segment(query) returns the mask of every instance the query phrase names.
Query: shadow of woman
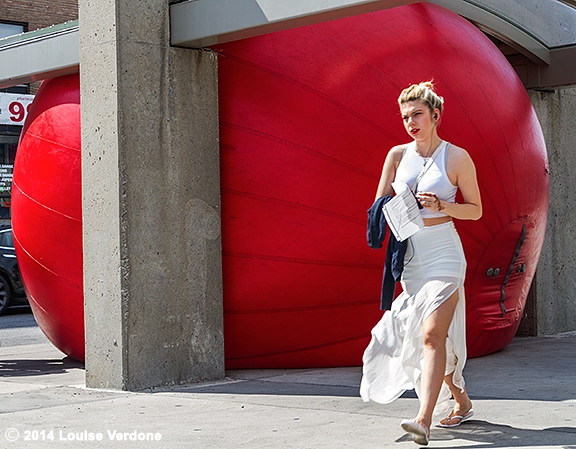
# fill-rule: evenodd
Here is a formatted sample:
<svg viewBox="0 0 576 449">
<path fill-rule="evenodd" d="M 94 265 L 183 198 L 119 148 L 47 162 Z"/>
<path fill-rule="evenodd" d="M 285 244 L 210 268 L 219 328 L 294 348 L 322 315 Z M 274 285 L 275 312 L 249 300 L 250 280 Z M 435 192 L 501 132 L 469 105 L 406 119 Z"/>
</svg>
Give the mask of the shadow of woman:
<svg viewBox="0 0 576 449">
<path fill-rule="evenodd" d="M 471 443 L 467 445 L 460 445 L 459 448 L 468 448 L 472 449 L 491 448 L 536 447 L 557 447 L 565 449 L 576 449 L 576 427 L 554 427 L 543 429 L 524 429 L 501 424 L 495 424 L 485 421 L 473 420 L 460 427 L 449 429 L 433 428 L 431 435 L 431 442 L 434 442 L 434 447 L 441 447 L 442 442 L 450 442 L 457 440 Z M 396 441 L 403 441 L 412 439 L 406 435 Z M 455 446 L 451 443 L 450 448 Z"/>
</svg>

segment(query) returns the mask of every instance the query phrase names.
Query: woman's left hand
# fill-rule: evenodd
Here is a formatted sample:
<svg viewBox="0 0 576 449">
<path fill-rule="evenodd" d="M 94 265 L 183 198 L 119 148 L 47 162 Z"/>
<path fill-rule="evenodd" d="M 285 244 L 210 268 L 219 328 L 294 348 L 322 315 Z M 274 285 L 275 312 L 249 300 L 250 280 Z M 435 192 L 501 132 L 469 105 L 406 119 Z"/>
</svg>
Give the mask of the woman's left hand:
<svg viewBox="0 0 576 449">
<path fill-rule="evenodd" d="M 443 210 L 441 203 L 436 194 L 429 192 L 417 192 L 416 197 L 422 206 L 425 208 L 435 212 Z"/>
</svg>

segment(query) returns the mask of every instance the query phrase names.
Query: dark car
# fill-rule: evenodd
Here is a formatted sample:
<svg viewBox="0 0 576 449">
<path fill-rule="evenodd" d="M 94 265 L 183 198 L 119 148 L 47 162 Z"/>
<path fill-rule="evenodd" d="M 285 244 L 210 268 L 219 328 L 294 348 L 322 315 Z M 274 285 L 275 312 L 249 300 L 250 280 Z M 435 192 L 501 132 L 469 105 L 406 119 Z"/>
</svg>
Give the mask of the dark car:
<svg viewBox="0 0 576 449">
<path fill-rule="evenodd" d="M 25 294 L 19 268 L 17 263 L 12 232 L 12 228 L 4 228 L 0 230 L 0 316 L 8 307 L 15 306 L 28 305 L 28 301 Z"/>
</svg>

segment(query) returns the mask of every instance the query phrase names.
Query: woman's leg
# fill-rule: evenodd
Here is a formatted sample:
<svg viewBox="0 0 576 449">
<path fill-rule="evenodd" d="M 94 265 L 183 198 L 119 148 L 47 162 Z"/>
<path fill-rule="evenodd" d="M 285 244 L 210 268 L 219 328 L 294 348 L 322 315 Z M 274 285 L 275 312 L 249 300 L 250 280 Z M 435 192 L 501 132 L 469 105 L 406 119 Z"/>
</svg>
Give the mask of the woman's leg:
<svg viewBox="0 0 576 449">
<path fill-rule="evenodd" d="M 451 418 L 457 416 L 463 417 L 472 410 L 472 402 L 467 394 L 466 390 L 462 390 L 454 385 L 453 380 L 454 371 L 443 378 L 447 384 L 455 400 L 455 405 L 449 416 L 445 418 L 441 421 L 441 425 L 450 426 L 458 425 L 462 418 Z"/>
<path fill-rule="evenodd" d="M 415 420 L 430 429 L 433 412 L 444 378 L 446 367 L 446 339 L 448 335 L 448 330 L 453 318 L 454 312 L 459 299 L 457 291 L 446 300 L 446 301 L 427 317 L 423 324 L 424 362 L 421 376 L 420 397 L 420 406 L 418 414 Z"/>
</svg>

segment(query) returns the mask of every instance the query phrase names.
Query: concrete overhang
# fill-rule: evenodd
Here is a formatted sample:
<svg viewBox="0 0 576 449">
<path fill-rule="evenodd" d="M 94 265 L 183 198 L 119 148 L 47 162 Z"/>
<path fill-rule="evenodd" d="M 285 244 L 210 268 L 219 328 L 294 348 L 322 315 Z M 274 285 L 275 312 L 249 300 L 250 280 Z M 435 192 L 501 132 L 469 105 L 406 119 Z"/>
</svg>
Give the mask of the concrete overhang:
<svg viewBox="0 0 576 449">
<path fill-rule="evenodd" d="M 565 4 L 574 8 L 576 8 L 576 0 L 558 0 L 561 2 Z"/>
<path fill-rule="evenodd" d="M 0 88 L 5 88 L 16 85 L 78 72 L 79 68 L 79 44 L 78 21 L 73 21 L 47 28 L 25 33 L 0 40 Z"/>
<path fill-rule="evenodd" d="M 538 65 L 550 65 L 550 50 L 543 44 L 533 36 L 521 28 L 478 4 L 464 0 L 431 0 L 431 2 L 450 10 L 467 19 L 487 34 L 491 35 L 500 39 Z"/>
<path fill-rule="evenodd" d="M 171 44 L 179 47 L 198 48 L 236 40 L 285 29 L 377 10 L 385 9 L 419 2 L 407 0 L 296 0 L 285 2 L 274 0 L 186 0 L 170 5 L 171 29 Z M 523 30 L 470 0 L 429 0 L 468 19 L 484 31 L 494 35 L 511 44 L 519 51 L 537 64 L 550 64 L 550 52 L 545 46 Z"/>
<path fill-rule="evenodd" d="M 236 40 L 285 29 L 367 12 L 415 3 L 409 0 L 296 0 L 285 2 L 274 0 L 181 0 L 170 5 L 171 27 L 171 44 L 179 47 L 197 48 Z M 568 13 L 576 17 L 576 0 L 546 0 L 548 5 L 532 0 L 527 1 L 499 0 L 427 0 L 454 12 L 469 20 L 488 35 L 514 49 L 514 55 L 507 55 L 527 88 L 545 88 L 569 85 L 576 85 L 576 65 L 568 62 L 576 60 L 576 25 L 571 29 L 570 42 L 559 46 L 547 45 L 535 31 L 530 29 L 535 23 L 509 14 L 520 5 L 538 15 L 536 20 L 547 29 L 554 28 L 554 23 L 546 17 L 547 6 L 564 6 Z M 551 28 L 546 27 L 548 21 Z"/>
<path fill-rule="evenodd" d="M 421 2 L 423 0 L 292 0 L 288 1 L 268 0 L 187 0 L 171 3 L 170 8 L 171 45 L 190 48 L 199 48 L 278 31 L 380 10 Z"/>
<path fill-rule="evenodd" d="M 416 3 L 422 0 L 293 0 L 289 1 L 269 0 L 185 0 L 170 4 L 170 32 L 172 45 L 189 48 L 200 48 L 210 45 L 368 12 Z M 534 33 L 528 29 L 528 24 L 519 25 L 520 21 L 510 16 L 511 0 L 429 0 L 466 18 L 489 35 L 514 49 L 516 54 L 506 54 L 527 88 L 545 88 L 576 84 L 576 65 L 571 62 L 576 60 L 576 26 L 569 30 L 569 41 L 559 46 L 548 46 Z M 0 88 L 77 72 L 79 64 L 79 41 L 78 22 L 74 21 L 0 40 Z M 576 16 L 576 0 L 546 0 L 560 6 Z M 522 3 L 527 9 L 534 0 Z M 507 14 L 499 12 L 498 7 L 503 10 L 508 7 Z M 539 13 L 546 12 L 544 7 Z"/>
</svg>

